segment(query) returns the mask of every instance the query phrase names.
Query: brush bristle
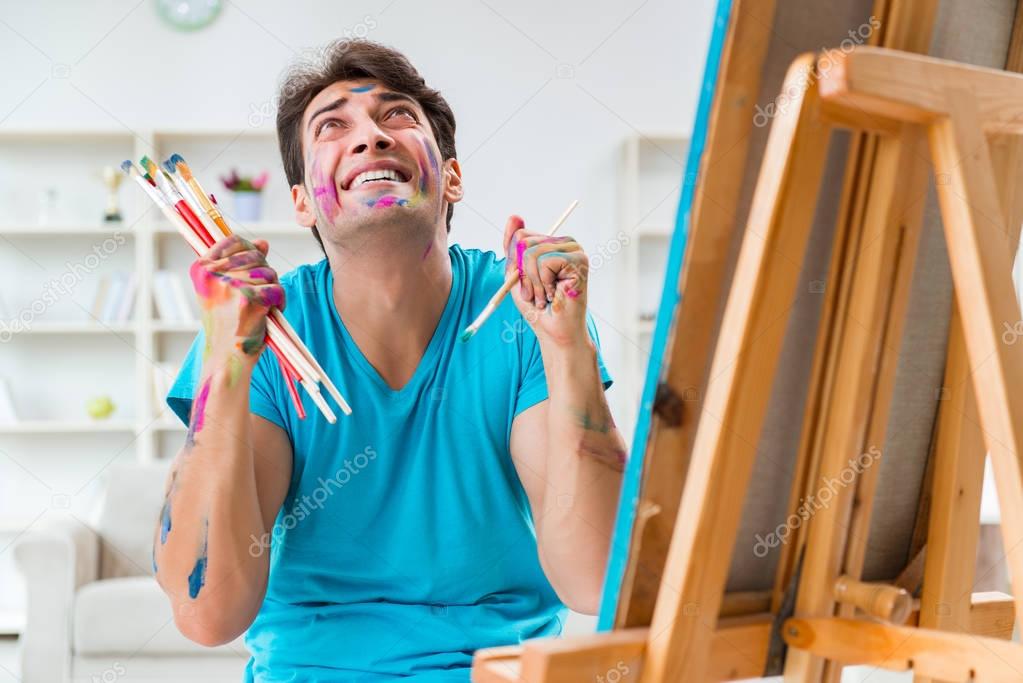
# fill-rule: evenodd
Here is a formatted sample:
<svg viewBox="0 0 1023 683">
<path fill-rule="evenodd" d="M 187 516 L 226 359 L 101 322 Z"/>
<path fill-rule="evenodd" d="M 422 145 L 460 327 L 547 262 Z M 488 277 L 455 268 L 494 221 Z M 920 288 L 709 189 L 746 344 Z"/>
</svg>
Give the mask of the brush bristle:
<svg viewBox="0 0 1023 683">
<path fill-rule="evenodd" d="M 470 327 L 463 332 L 460 338 L 460 342 L 466 342 L 474 336 L 476 330 Z"/>
<path fill-rule="evenodd" d="M 163 162 L 163 166 L 169 174 L 176 174 L 176 167 L 174 163 L 173 164 L 169 158 Z"/>
<path fill-rule="evenodd" d="M 155 177 L 156 175 L 157 167 L 155 163 L 147 156 L 143 156 L 140 160 L 140 165 L 146 170 L 148 174 Z"/>
<path fill-rule="evenodd" d="M 124 160 L 120 166 L 123 172 L 130 175 L 133 165 L 131 160 Z"/>
<path fill-rule="evenodd" d="M 178 153 L 174 153 L 169 157 L 169 161 L 176 165 L 179 164 L 186 165 L 184 160 L 182 156 Z"/>
<path fill-rule="evenodd" d="M 193 177 L 189 168 L 183 161 L 177 161 L 176 164 L 177 171 L 186 182 L 191 181 Z"/>
</svg>

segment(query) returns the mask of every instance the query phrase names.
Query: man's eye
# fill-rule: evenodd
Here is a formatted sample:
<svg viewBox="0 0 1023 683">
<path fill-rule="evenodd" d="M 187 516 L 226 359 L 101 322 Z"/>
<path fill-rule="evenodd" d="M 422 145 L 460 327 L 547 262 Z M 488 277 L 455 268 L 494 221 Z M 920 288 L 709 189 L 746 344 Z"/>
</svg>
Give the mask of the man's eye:
<svg viewBox="0 0 1023 683">
<path fill-rule="evenodd" d="M 318 124 L 316 128 L 316 134 L 318 135 L 322 132 L 331 128 L 336 128 L 341 126 L 341 122 L 337 119 L 326 119 Z"/>
<path fill-rule="evenodd" d="M 387 117 L 390 118 L 400 115 L 405 118 L 414 122 L 419 122 L 414 112 L 410 108 L 403 106 L 397 106 L 389 111 Z"/>
</svg>

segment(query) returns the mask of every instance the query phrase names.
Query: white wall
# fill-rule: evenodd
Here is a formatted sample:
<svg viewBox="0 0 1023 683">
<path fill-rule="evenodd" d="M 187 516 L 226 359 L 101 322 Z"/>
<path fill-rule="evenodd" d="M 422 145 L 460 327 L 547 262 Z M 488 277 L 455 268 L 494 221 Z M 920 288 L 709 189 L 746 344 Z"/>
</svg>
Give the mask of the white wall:
<svg viewBox="0 0 1023 683">
<path fill-rule="evenodd" d="M 355 34 L 395 46 L 406 53 L 431 84 L 444 92 L 458 117 L 457 143 L 467 186 L 466 200 L 457 208 L 452 238 L 464 245 L 498 250 L 506 215 L 518 212 L 532 226 L 544 226 L 575 197 L 583 202 L 564 232 L 578 236 L 591 252 L 623 226 L 615 225 L 616 165 L 621 139 L 637 132 L 689 134 L 711 21 L 713 0 L 660 0 L 540 2 L 536 0 L 463 0 L 427 3 L 399 0 L 369 2 L 240 0 L 229 2 L 213 25 L 197 33 L 177 33 L 159 21 L 153 0 L 0 2 L 0 130 L 45 129 L 146 131 L 155 128 L 208 128 L 245 130 L 253 126 L 273 126 L 275 84 L 286 64 L 329 40 Z M 79 461 L 67 440 L 39 438 L 18 448 L 18 462 L 0 447 L 0 468 L 8 493 L 26 487 L 39 492 L 42 507 L 49 505 L 51 491 L 74 491 L 89 483 L 97 460 Z M 602 337 L 606 361 L 614 375 L 623 345 L 636 341 L 622 337 L 613 266 L 593 275 L 590 300 Z M 614 412 L 624 414 L 622 394 L 610 391 Z M 0 288 L 16 287 L 2 272 Z M 19 517 L 34 517 L 36 510 L 19 510 Z M 0 550 L 0 574 L 7 554 Z"/>
<path fill-rule="evenodd" d="M 105 128 L 139 130 L 174 127 L 244 128 L 254 124 L 272 125 L 274 87 L 286 63 L 333 38 L 356 34 L 399 47 L 449 100 L 458 118 L 457 142 L 467 184 L 467 200 L 457 208 L 453 239 L 469 246 L 498 249 L 506 215 L 519 212 L 531 225 L 544 226 L 574 197 L 583 201 L 568 227 L 592 251 L 615 232 L 615 157 L 621 138 L 640 130 L 689 134 L 711 21 L 712 0 L 679 3 L 662 0 L 559 2 L 476 0 L 424 3 L 401 0 L 370 2 L 272 2 L 268 0 L 229 2 L 213 26 L 194 34 L 171 31 L 158 19 L 154 2 L 15 2 L 0 1 L 0 128 Z M 591 299 L 612 373 L 623 342 L 616 319 L 613 268 L 594 275 Z"/>
</svg>

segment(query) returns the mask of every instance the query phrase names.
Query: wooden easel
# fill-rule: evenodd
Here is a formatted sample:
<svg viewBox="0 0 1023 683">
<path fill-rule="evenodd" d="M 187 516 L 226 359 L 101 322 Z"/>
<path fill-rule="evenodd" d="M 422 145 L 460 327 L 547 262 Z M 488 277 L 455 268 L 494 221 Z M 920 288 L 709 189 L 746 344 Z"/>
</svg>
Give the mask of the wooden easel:
<svg viewBox="0 0 1023 683">
<path fill-rule="evenodd" d="M 809 519 L 796 578 L 795 616 L 780 628 L 790 649 L 783 665 L 787 681 L 835 680 L 842 664 L 869 664 L 942 681 L 1023 681 L 1023 646 L 1003 641 L 1012 631 L 1013 611 L 1023 605 L 1023 399 L 1011 390 L 1023 386 L 1022 350 L 1001 341 L 1004 329 L 1022 318 L 1010 277 L 1016 239 L 1005 217 L 1013 201 L 1009 183 L 996 175 L 986 134 L 1023 134 L 1023 76 L 877 48 L 861 48 L 833 59 L 831 67 L 806 83 L 805 72 L 816 67 L 814 56 L 797 58 L 786 79 L 785 92 L 799 93 L 773 123 L 711 370 L 715 381 L 709 385 L 650 626 L 579 638 L 544 641 L 478 653 L 474 681 L 574 681 L 578 680 L 709 681 L 761 675 L 767 654 L 772 614 L 780 613 L 777 596 L 766 615 L 725 600 L 725 583 L 769 393 L 808 235 L 829 135 L 833 126 L 870 131 L 894 142 L 881 164 L 881 173 L 918 174 L 913 151 L 924 133 L 930 145 L 956 296 L 948 349 L 944 397 L 932 459 L 933 479 L 927 552 L 919 607 L 900 586 L 867 584 L 857 580 L 873 493 L 870 474 L 837 492 L 835 502 Z M 838 475 L 850 457 L 860 453 L 889 394 L 865 385 L 893 381 L 884 370 L 878 377 L 865 362 L 892 328 L 843 331 L 843 355 L 832 363 L 820 433 L 801 461 L 794 496 L 806 480 Z M 1013 600 L 969 594 L 984 448 L 992 455 L 1003 516 L 1002 530 L 1011 573 L 1017 578 Z M 898 307 L 904 282 L 896 280 L 853 292 L 834 315 L 875 322 L 878 307 Z M 880 246 L 860 252 L 860 258 L 875 259 L 877 272 L 897 272 L 889 261 L 912 253 L 914 234 L 879 234 Z M 1019 171 L 1011 156 L 997 159 L 1000 174 Z M 855 401 L 871 392 L 880 400 Z"/>
</svg>

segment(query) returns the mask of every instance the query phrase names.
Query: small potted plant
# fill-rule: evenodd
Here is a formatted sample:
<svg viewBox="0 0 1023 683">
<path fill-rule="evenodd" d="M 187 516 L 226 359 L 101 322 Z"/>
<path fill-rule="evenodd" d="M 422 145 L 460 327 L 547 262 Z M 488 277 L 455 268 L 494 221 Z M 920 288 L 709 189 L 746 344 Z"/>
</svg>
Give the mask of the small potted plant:
<svg viewBox="0 0 1023 683">
<path fill-rule="evenodd" d="M 257 176 L 240 176 L 236 169 L 232 169 L 228 176 L 222 176 L 221 180 L 225 187 L 233 193 L 235 213 L 234 218 L 240 221 L 254 222 L 260 220 L 262 208 L 262 191 L 269 178 L 269 171 L 264 171 Z"/>
</svg>

